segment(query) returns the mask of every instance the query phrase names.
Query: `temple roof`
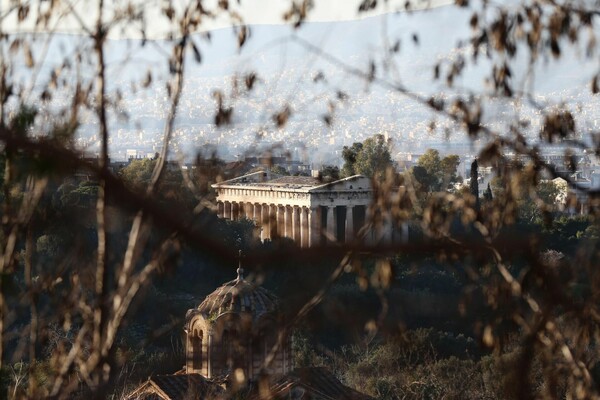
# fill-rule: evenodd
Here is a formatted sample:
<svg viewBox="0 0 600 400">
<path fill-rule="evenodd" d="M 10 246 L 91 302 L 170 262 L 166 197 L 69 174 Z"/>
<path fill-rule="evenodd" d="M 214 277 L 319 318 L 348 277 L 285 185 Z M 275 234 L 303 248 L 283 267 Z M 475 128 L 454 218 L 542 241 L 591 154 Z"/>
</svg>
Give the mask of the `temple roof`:
<svg viewBox="0 0 600 400">
<path fill-rule="evenodd" d="M 323 182 L 317 178 L 305 176 L 283 176 L 266 182 L 261 185 L 273 186 L 296 187 L 313 187 L 321 185 Z"/>
<path fill-rule="evenodd" d="M 358 189 L 360 190 L 365 189 L 370 190 L 370 180 L 361 175 L 356 175 L 329 182 L 325 182 L 321 179 L 308 176 L 283 176 L 271 173 L 267 171 L 259 171 L 218 183 L 212 185 L 213 188 L 248 188 L 278 190 L 295 190 L 305 192 L 319 190 L 325 190 L 334 189 L 339 190 L 343 188 L 353 190 Z M 354 182 L 359 183 L 358 187 L 354 188 L 352 186 Z"/>
</svg>

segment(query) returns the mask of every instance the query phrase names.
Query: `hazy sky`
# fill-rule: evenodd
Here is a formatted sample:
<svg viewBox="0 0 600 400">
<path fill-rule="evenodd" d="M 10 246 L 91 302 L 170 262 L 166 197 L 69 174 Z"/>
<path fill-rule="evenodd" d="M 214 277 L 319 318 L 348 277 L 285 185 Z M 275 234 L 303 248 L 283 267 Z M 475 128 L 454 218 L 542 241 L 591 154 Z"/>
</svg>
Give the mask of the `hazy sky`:
<svg viewBox="0 0 600 400">
<path fill-rule="evenodd" d="M 357 10 L 362 0 L 314 0 L 314 7 L 309 16 L 308 21 L 334 21 L 358 19 L 389 12 L 402 10 L 406 0 L 397 0 L 379 1 L 377 8 L 367 13 L 358 14 Z M 51 20 L 46 30 L 73 33 L 86 33 L 82 25 L 92 30 L 97 16 L 97 0 L 62 0 L 58 2 L 56 17 Z M 239 5 L 237 0 L 230 0 L 230 9 L 239 13 L 247 24 L 282 24 L 282 15 L 290 8 L 291 0 L 241 0 Z M 51 1 L 21 1 L 25 4 L 31 4 L 29 15 L 26 21 L 18 23 L 15 1 L 10 0 L 0 0 L 0 22 L 2 31 L 10 33 L 35 31 L 34 22 L 37 17 L 39 8 L 44 9 L 50 6 Z M 138 7 L 142 7 L 146 16 L 145 32 L 149 37 L 158 38 L 166 36 L 170 29 L 163 18 L 159 16 L 164 1 L 159 0 L 131 0 Z M 224 13 L 214 20 L 207 20 L 203 22 L 201 30 L 211 30 L 231 26 L 231 19 Z M 111 37 L 139 37 L 139 27 L 132 27 L 124 24 L 111 31 Z M 453 0 L 412 0 L 413 8 L 427 8 L 453 3 Z M 106 7 L 105 16 L 108 20 L 116 12 L 126 6 L 128 2 L 121 0 L 105 1 Z M 217 0 L 208 0 L 203 2 L 208 10 L 214 8 Z M 175 7 L 185 7 L 190 1 L 172 1 Z"/>
</svg>

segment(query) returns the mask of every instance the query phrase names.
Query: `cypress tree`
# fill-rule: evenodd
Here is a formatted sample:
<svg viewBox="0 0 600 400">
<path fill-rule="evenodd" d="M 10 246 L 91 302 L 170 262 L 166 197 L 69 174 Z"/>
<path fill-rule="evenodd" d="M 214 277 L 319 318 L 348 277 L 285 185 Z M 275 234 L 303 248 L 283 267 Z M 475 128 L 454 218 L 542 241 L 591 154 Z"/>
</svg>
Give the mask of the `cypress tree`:
<svg viewBox="0 0 600 400">
<path fill-rule="evenodd" d="M 488 201 L 488 202 L 493 200 L 493 194 L 489 183 L 487 184 L 487 188 L 484 192 L 483 196 L 486 201 Z"/>
<path fill-rule="evenodd" d="M 478 176 L 478 166 L 477 159 L 474 159 L 474 160 L 471 165 L 470 178 L 470 192 L 476 199 L 476 209 L 479 210 L 480 203 L 479 199 Z"/>
</svg>

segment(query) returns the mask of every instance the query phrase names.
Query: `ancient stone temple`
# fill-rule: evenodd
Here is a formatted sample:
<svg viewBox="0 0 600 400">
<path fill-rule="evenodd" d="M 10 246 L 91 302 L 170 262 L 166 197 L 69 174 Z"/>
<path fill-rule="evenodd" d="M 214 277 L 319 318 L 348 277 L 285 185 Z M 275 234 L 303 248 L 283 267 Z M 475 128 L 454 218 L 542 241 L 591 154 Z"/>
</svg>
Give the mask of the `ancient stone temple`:
<svg viewBox="0 0 600 400">
<path fill-rule="evenodd" d="M 276 347 L 280 327 L 278 299 L 271 292 L 244 279 L 241 266 L 236 279 L 224 284 L 212 293 L 196 308 L 188 311 L 185 324 L 186 344 L 186 373 L 199 373 L 208 378 L 222 378 L 234 374 L 238 378 L 253 380 L 260 374 L 283 375 L 291 371 L 292 361 L 289 337 L 282 337 L 280 345 Z"/>
<path fill-rule="evenodd" d="M 217 207 L 219 217 L 232 220 L 247 218 L 254 221 L 260 228 L 261 241 L 286 236 L 302 247 L 311 247 L 329 242 L 350 243 L 360 236 L 372 242 L 385 241 L 392 241 L 393 231 L 391 221 L 387 220 L 380 226 L 365 232 L 362 228 L 369 222 L 370 206 L 374 196 L 370 180 L 364 176 L 358 175 L 327 183 L 313 177 L 297 176 L 280 176 L 272 174 L 268 171 L 259 171 L 213 185 L 217 193 Z"/>
</svg>

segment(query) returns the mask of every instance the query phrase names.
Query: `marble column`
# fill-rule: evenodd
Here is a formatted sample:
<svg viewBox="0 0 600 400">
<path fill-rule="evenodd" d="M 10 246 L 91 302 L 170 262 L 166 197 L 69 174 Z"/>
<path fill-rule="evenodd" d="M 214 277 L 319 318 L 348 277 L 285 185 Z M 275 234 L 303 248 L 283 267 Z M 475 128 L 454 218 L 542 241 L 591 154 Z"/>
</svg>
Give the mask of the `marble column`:
<svg viewBox="0 0 600 400">
<path fill-rule="evenodd" d="M 337 239 L 336 236 L 335 218 L 334 214 L 336 209 L 334 206 L 328 206 L 327 211 L 327 236 L 329 241 L 334 241 Z"/>
<path fill-rule="evenodd" d="M 239 203 L 235 202 L 232 202 L 231 220 L 234 221 L 235 221 L 239 219 Z"/>
<path fill-rule="evenodd" d="M 246 212 L 245 203 L 243 202 L 239 202 L 238 205 L 238 220 L 240 220 L 246 217 Z"/>
<path fill-rule="evenodd" d="M 280 205 L 276 205 L 276 226 L 277 236 L 281 237 L 284 236 L 284 211 L 285 211 L 284 207 Z"/>
<path fill-rule="evenodd" d="M 309 231 L 307 222 L 307 209 L 303 207 L 299 209 L 300 213 L 300 243 L 301 247 L 308 247 L 308 231 Z"/>
<path fill-rule="evenodd" d="M 353 212 L 353 206 L 348 205 L 347 207 L 346 205 L 346 218 L 345 237 L 345 241 L 348 243 L 353 241 L 354 239 L 354 233 Z"/>
<path fill-rule="evenodd" d="M 319 209 L 316 207 L 309 209 L 308 221 L 309 231 L 309 247 L 314 247 L 319 245 L 320 240 L 320 223 L 319 225 L 320 220 Z"/>
<path fill-rule="evenodd" d="M 245 203 L 244 204 L 244 213 L 246 218 L 253 220 L 254 208 L 254 207 L 253 203 L 247 202 Z"/>
<path fill-rule="evenodd" d="M 285 229 L 284 236 L 288 238 L 293 238 L 292 220 L 293 216 L 292 214 L 293 210 L 293 207 L 289 206 L 284 206 L 284 223 Z"/>
<path fill-rule="evenodd" d="M 277 234 L 277 216 L 276 209 L 277 211 L 277 206 L 273 204 L 272 204 L 270 205 L 269 206 L 269 237 L 271 240 L 275 238 Z"/>
<path fill-rule="evenodd" d="M 370 229 L 366 232 L 365 237 L 365 243 L 371 245 L 375 244 L 378 237 L 378 232 L 379 228 L 377 223 L 373 222 L 376 220 L 374 214 L 373 207 L 366 207 L 365 214 L 365 220 L 364 225 L 371 224 Z"/>
<path fill-rule="evenodd" d="M 218 201 L 217 204 L 217 214 L 218 218 L 223 218 L 224 212 L 224 204 L 222 201 Z"/>
<path fill-rule="evenodd" d="M 262 208 L 262 206 L 261 205 L 257 203 L 253 203 L 252 206 L 253 207 L 252 218 L 256 223 L 256 224 L 260 226 L 262 222 L 261 214 Z"/>
<path fill-rule="evenodd" d="M 231 219 L 232 210 L 232 206 L 231 202 L 227 201 L 225 201 L 224 204 L 224 211 L 223 218 L 226 219 Z"/>
<path fill-rule="evenodd" d="M 261 238 L 263 241 L 267 239 L 270 239 L 270 226 L 269 209 L 269 205 L 265 204 L 261 204 L 261 223 L 262 227 L 261 234 Z"/>
<path fill-rule="evenodd" d="M 301 244 L 300 239 L 300 208 L 297 206 L 293 206 L 292 209 L 292 233 L 294 241 L 298 244 Z"/>
</svg>

